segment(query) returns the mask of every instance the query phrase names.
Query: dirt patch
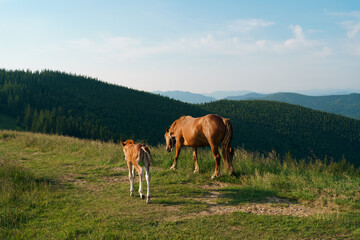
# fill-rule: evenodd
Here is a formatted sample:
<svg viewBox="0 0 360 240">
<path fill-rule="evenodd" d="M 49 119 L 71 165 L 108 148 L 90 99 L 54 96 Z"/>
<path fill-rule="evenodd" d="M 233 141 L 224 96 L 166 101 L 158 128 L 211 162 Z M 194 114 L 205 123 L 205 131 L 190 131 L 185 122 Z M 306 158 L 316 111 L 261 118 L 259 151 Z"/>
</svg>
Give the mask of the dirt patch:
<svg viewBox="0 0 360 240">
<path fill-rule="evenodd" d="M 233 206 L 214 206 L 209 208 L 209 214 L 228 214 L 234 212 L 245 212 L 253 214 L 262 215 L 289 215 L 294 216 L 305 217 L 320 214 L 335 212 L 333 209 L 325 208 L 320 208 L 308 206 L 301 204 L 295 203 L 291 203 L 287 202 L 287 200 L 274 197 L 270 197 L 269 202 L 263 203 L 250 203 Z"/>
<path fill-rule="evenodd" d="M 176 221 L 196 218 L 200 216 L 207 216 L 216 214 L 220 215 L 225 214 L 230 214 L 234 212 L 243 212 L 260 215 L 283 215 L 305 217 L 322 214 L 326 214 L 339 212 L 339 207 L 335 203 L 324 205 L 321 200 L 313 202 L 294 203 L 285 198 L 273 197 L 266 197 L 266 200 L 256 203 L 249 203 L 233 205 L 217 204 L 219 198 L 223 197 L 219 190 L 223 188 L 231 186 L 231 184 L 216 182 L 210 183 L 212 184 L 202 186 L 201 188 L 209 190 L 209 194 L 202 197 L 191 198 L 204 203 L 208 204 L 208 210 L 189 214 L 185 216 L 175 216 L 165 219 L 167 221 Z"/>
<path fill-rule="evenodd" d="M 129 183 L 129 177 L 127 176 L 120 176 L 114 177 L 110 176 L 112 177 L 103 177 L 102 180 L 104 183 L 112 184 L 115 183 Z"/>
<path fill-rule="evenodd" d="M 128 168 L 126 167 L 113 167 L 115 168 L 111 168 L 109 169 L 117 172 L 128 172 Z"/>
</svg>

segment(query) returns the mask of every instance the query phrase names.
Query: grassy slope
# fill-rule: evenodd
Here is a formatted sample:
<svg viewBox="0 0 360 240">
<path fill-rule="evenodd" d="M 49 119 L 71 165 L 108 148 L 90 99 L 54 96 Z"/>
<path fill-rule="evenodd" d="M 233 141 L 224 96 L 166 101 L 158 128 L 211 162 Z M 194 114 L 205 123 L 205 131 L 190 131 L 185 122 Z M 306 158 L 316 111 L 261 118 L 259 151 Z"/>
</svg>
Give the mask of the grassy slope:
<svg viewBox="0 0 360 240">
<path fill-rule="evenodd" d="M 151 147 L 154 163 L 151 169 L 152 204 L 148 205 L 141 198 L 129 196 L 129 185 L 122 151 L 116 144 L 74 139 L 66 137 L 0 130 L 0 238 L 32 238 L 47 239 L 52 238 L 63 239 L 78 238 L 82 239 L 149 238 L 159 239 L 170 238 L 192 239 L 201 238 L 231 239 L 238 238 L 261 239 L 274 238 L 278 239 L 301 238 L 360 238 L 360 175 L 350 169 L 345 173 L 346 165 L 334 164 L 325 165 L 320 162 L 310 164 L 298 163 L 290 159 L 282 164 L 274 154 L 267 158 L 238 149 L 234 159 L 234 166 L 238 176 L 232 177 L 224 175 L 215 181 L 209 180 L 215 166 L 210 153 L 207 149 L 200 151 L 199 156 L 200 174 L 192 174 L 193 165 L 189 148 L 184 150 L 179 161 L 179 169 L 175 172 L 167 170 L 171 166 L 173 154 L 166 153 L 163 146 Z M 293 213 L 289 213 L 291 209 L 298 209 Z"/>
</svg>

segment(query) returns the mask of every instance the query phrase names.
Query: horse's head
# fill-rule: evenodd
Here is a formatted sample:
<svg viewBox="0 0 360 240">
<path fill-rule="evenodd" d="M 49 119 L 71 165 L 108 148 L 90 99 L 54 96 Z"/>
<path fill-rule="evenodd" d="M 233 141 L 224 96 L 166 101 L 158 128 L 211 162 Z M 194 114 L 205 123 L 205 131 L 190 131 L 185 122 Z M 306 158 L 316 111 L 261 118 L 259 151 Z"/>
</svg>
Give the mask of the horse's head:
<svg viewBox="0 0 360 240">
<path fill-rule="evenodd" d="M 174 146 L 175 142 L 175 137 L 172 137 L 170 133 L 170 131 L 167 127 L 166 132 L 164 135 L 164 136 L 166 143 L 166 150 L 169 152 L 171 152 Z"/>
</svg>

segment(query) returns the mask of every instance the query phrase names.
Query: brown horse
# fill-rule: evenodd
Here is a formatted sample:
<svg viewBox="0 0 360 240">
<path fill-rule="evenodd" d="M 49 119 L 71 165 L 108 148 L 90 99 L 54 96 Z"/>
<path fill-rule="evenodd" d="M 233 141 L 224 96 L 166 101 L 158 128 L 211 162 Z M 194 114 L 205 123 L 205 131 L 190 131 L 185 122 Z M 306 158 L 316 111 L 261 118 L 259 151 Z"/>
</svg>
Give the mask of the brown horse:
<svg viewBox="0 0 360 240">
<path fill-rule="evenodd" d="M 175 144 L 176 146 L 176 151 L 174 161 L 172 167 L 169 169 L 176 169 L 177 160 L 179 156 L 181 147 L 184 146 L 188 146 L 193 147 L 193 158 L 195 166 L 194 174 L 199 171 L 199 167 L 197 163 L 197 147 L 202 147 L 210 145 L 215 161 L 215 171 L 211 178 L 219 177 L 220 173 L 220 154 L 218 148 L 219 144 L 222 143 L 222 153 L 224 161 L 226 164 L 230 173 L 233 174 L 234 170 L 232 164 L 233 151 L 230 146 L 233 135 L 233 128 L 230 119 L 224 118 L 215 114 L 211 114 L 198 118 L 194 118 L 190 116 L 183 116 L 173 122 L 169 129 L 167 128 L 164 136 L 166 141 L 166 148 L 169 153 Z"/>
</svg>

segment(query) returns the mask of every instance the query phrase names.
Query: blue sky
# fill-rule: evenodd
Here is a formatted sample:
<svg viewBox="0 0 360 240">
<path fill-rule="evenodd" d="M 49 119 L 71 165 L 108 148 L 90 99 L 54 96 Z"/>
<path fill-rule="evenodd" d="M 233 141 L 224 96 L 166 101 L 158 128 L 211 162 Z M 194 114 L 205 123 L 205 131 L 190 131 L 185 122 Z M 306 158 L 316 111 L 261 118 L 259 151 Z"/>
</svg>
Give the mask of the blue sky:
<svg viewBox="0 0 360 240">
<path fill-rule="evenodd" d="M 49 1 L 37 0 L 0 0 L 0 68 L 37 70 L 50 69 L 94 77 L 104 81 L 136 89 L 148 91 L 163 90 L 180 90 L 201 93 L 222 90 L 246 90 L 262 92 L 291 91 L 298 91 L 310 89 L 345 89 L 360 90 L 360 1 L 356 0 L 340 1 L 336 0 L 270 1 L 214 1 L 210 0 L 154 1 L 117 1 L 53 0 Z"/>
</svg>

